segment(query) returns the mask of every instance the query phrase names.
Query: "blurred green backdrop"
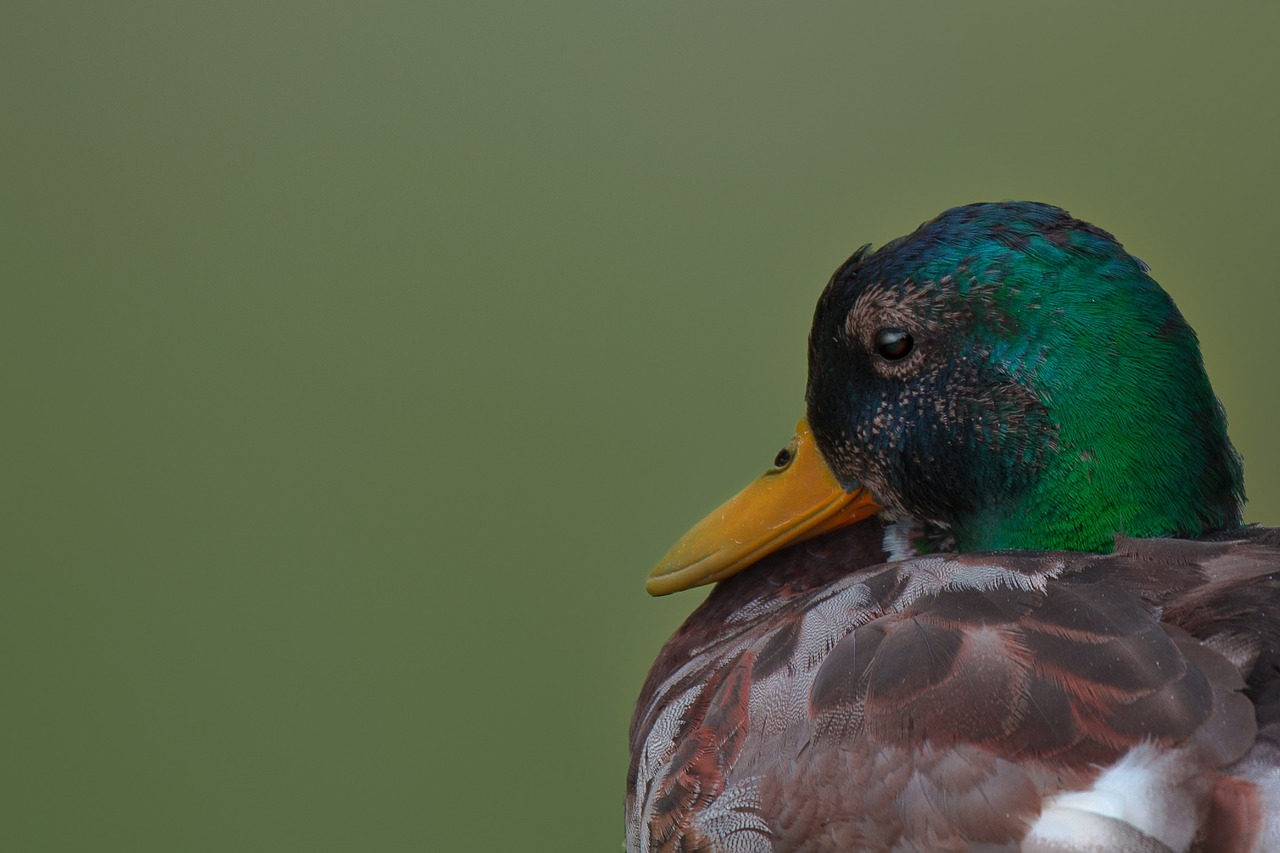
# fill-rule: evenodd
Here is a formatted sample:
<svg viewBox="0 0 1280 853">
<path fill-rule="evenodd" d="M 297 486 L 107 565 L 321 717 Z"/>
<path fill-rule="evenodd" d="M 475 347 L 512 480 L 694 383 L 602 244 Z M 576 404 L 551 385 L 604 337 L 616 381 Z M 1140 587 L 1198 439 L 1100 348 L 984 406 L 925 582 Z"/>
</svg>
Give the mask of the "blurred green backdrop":
<svg viewBox="0 0 1280 853">
<path fill-rule="evenodd" d="M 884 242 L 957 202 L 1009 198 L 1049 200 L 1112 231 L 1151 266 L 1197 329 L 1249 474 L 1251 519 L 1280 523 L 1275 206 L 1280 144 L 1280 14 L 1274 4 L 1235 14 L 1158 4 L 951 4 L 238 2 L 5 5 L 0 21 L 4 401 L 3 710 L 3 846 L 22 851 L 618 850 L 629 711 L 650 659 L 699 596 L 647 599 L 642 578 L 677 534 L 771 461 L 801 413 L 807 320 L 828 273 L 861 242 Z"/>
</svg>

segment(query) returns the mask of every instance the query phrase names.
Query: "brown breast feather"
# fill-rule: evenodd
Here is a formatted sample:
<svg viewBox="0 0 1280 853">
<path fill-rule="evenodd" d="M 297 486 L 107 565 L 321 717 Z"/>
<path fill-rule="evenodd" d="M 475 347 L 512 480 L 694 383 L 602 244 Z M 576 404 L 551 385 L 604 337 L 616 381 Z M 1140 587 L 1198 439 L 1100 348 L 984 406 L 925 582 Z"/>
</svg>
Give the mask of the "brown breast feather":
<svg viewBox="0 0 1280 853">
<path fill-rule="evenodd" d="M 633 720 L 628 788 L 628 849 L 667 850 L 847 850 L 1015 848 L 1049 796 L 1088 786 L 1100 770 L 1142 742 L 1184 751 L 1189 774 L 1205 778 L 1200 849 L 1246 849 L 1261 810 L 1251 782 L 1214 775 L 1245 752 L 1255 740 L 1254 702 L 1265 733 L 1280 647 L 1279 552 L 1275 534 L 1259 529 L 1238 531 L 1234 543 L 1122 539 L 1114 555 L 1014 554 L 933 557 L 880 566 L 880 526 L 873 522 L 780 552 L 718 587 L 664 648 L 645 683 Z"/>
</svg>

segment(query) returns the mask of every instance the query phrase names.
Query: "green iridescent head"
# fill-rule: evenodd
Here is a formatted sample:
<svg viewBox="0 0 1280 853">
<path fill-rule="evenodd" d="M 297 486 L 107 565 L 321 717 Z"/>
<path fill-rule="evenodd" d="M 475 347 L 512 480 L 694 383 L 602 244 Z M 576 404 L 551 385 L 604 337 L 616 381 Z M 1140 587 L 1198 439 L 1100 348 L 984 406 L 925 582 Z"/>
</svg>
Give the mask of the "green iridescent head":
<svg viewBox="0 0 1280 853">
<path fill-rule="evenodd" d="M 859 251 L 836 272 L 819 301 L 810 338 L 807 414 L 817 444 L 839 481 L 849 490 L 864 483 L 890 511 L 951 532 L 960 551 L 1021 548 L 1109 551 L 1116 536 L 1193 536 L 1239 524 L 1243 492 L 1241 462 L 1228 440 L 1224 414 L 1209 385 L 1194 332 L 1142 263 L 1127 253 L 1110 235 L 1051 206 L 1019 202 L 957 207 L 875 252 Z"/>
</svg>

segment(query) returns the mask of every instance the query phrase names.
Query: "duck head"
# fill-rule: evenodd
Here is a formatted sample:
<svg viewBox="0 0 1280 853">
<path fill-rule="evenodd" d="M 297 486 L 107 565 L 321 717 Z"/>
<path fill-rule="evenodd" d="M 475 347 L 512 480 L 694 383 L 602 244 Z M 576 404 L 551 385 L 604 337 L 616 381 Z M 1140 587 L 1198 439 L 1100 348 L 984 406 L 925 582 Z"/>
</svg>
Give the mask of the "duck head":
<svg viewBox="0 0 1280 853">
<path fill-rule="evenodd" d="M 810 336 L 806 418 L 798 429 L 794 466 L 808 447 L 810 473 L 796 490 L 761 485 L 769 477 L 787 484 L 786 473 L 765 475 L 690 531 L 650 575 L 648 590 L 660 594 L 726 577 L 772 550 L 883 510 L 888 518 L 913 518 L 966 551 L 1021 549 L 1111 551 L 1116 535 L 1190 537 L 1239 524 L 1243 494 L 1241 462 L 1227 438 L 1225 416 L 1208 382 L 1194 333 L 1142 262 L 1128 254 L 1111 235 L 1050 205 L 1020 202 L 956 207 L 874 252 L 861 248 L 836 271 L 819 299 Z M 805 509 L 827 507 L 822 521 Z"/>
</svg>

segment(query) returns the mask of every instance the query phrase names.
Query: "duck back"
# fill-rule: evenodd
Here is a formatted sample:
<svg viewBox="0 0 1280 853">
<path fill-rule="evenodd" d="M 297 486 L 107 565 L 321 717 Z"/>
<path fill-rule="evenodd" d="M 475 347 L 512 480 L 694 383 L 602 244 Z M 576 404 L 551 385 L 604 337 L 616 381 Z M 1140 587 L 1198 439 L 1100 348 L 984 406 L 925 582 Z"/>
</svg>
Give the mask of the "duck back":
<svg viewBox="0 0 1280 853">
<path fill-rule="evenodd" d="M 1047 850 L 1280 850 L 1280 533 L 1268 528 L 1244 528 L 1201 540 L 1119 539 L 1114 553 L 1016 552 L 931 555 L 885 564 L 884 527 L 875 519 L 775 553 L 717 587 L 663 648 L 645 683 L 631 725 L 626 844 L 630 851 Z"/>
</svg>

